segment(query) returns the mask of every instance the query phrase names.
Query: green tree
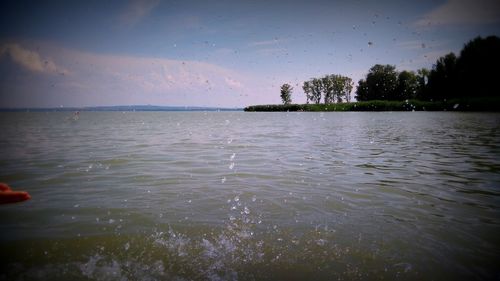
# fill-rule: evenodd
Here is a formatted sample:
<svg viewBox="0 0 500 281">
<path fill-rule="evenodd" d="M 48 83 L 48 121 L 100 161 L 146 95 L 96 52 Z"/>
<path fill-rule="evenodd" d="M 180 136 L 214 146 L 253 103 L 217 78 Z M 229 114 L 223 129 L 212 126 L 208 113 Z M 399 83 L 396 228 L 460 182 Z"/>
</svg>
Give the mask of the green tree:
<svg viewBox="0 0 500 281">
<path fill-rule="evenodd" d="M 430 71 L 428 79 L 429 95 L 428 99 L 436 99 L 440 100 L 453 97 L 456 93 L 457 86 L 456 71 L 457 59 L 454 53 L 450 53 L 445 56 L 438 59 L 432 70 Z"/>
<path fill-rule="evenodd" d="M 283 102 L 283 104 L 287 105 L 291 103 L 291 93 L 293 89 L 294 88 L 290 85 L 286 83 L 282 85 L 280 91 L 281 95 L 280 95 Z"/>
<path fill-rule="evenodd" d="M 325 104 L 329 104 L 334 102 L 335 93 L 334 92 L 335 75 L 326 75 L 325 77 L 321 78 L 322 86 L 322 90 L 324 94 L 324 102 Z"/>
<path fill-rule="evenodd" d="M 309 104 L 309 101 L 313 101 L 312 92 L 312 82 L 310 81 L 305 81 L 303 84 L 302 88 L 304 92 L 306 95 L 306 103 Z"/>
<path fill-rule="evenodd" d="M 336 95 L 337 101 L 338 103 L 342 102 L 342 99 L 345 99 L 348 103 L 350 100 L 350 94 L 352 90 L 353 86 L 353 83 L 351 78 L 344 76 L 338 75 L 336 79 L 335 88 Z"/>
<path fill-rule="evenodd" d="M 312 102 L 316 103 L 314 104 L 319 104 L 321 100 L 321 95 L 323 88 L 323 84 L 321 79 L 314 78 L 309 82 L 311 82 L 311 86 Z"/>
<path fill-rule="evenodd" d="M 428 82 L 425 88 L 424 95 L 424 99 L 434 100 L 440 100 L 449 98 L 472 97 L 487 97 L 500 96 L 500 83 L 496 82 L 500 74 L 500 38 L 495 36 L 490 36 L 486 38 L 478 37 L 468 42 L 461 51 L 458 57 L 454 53 L 450 53 L 443 57 L 439 58 L 428 75 Z"/>
<path fill-rule="evenodd" d="M 477 96 L 483 97 L 492 96 L 500 96 L 500 84 L 498 80 L 500 76 L 500 38 L 495 36 L 491 36 L 484 38 L 478 37 L 472 40 L 465 45 L 456 61 L 456 83 L 458 87 L 456 93 L 459 97 L 468 96 L 466 97 Z"/>
<path fill-rule="evenodd" d="M 410 71 L 403 71 L 398 74 L 397 86 L 394 94 L 392 100 L 401 100 L 414 99 L 417 97 L 417 93 L 419 88 L 419 84 L 418 79 L 414 72 Z"/>
<path fill-rule="evenodd" d="M 417 70 L 417 76 L 418 86 L 416 98 L 422 100 L 427 99 L 428 91 L 428 79 L 430 71 L 426 68 L 422 68 L 422 69 Z"/>
<path fill-rule="evenodd" d="M 367 75 L 365 80 L 360 80 L 358 83 L 358 88 L 356 94 L 357 100 L 388 100 L 395 99 L 398 97 L 395 93 L 397 85 L 398 76 L 396 71 L 395 66 L 389 65 L 383 65 L 377 64 L 372 67 Z"/>
<path fill-rule="evenodd" d="M 335 101 L 340 104 L 344 99 L 349 102 L 350 98 L 350 94 L 353 86 L 352 79 L 348 77 L 340 75 L 332 74 L 324 78 L 323 77 L 324 81 L 328 81 L 329 85 L 329 94 L 331 102 Z M 326 102 L 326 95 L 325 97 L 325 104 Z"/>
<path fill-rule="evenodd" d="M 351 101 L 351 94 L 353 87 L 354 84 L 351 78 L 349 77 L 343 77 L 343 95 L 345 98 L 347 103 Z"/>
<path fill-rule="evenodd" d="M 369 100 L 368 87 L 366 81 L 367 80 L 361 79 L 358 82 L 358 84 L 355 97 L 357 101 L 365 101 Z"/>
</svg>

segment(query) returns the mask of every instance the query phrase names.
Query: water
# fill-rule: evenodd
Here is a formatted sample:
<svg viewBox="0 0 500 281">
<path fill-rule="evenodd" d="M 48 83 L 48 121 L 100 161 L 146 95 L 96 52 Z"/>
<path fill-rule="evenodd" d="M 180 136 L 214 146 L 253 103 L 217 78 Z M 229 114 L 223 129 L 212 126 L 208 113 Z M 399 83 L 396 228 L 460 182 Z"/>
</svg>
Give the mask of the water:
<svg viewBox="0 0 500 281">
<path fill-rule="evenodd" d="M 0 180 L 17 189 L 30 191 L 32 201 L 0 206 L 0 280 L 392 280 L 417 280 L 500 279 L 500 114 L 428 112 L 400 113 L 262 113 L 227 112 L 81 112 L 79 120 L 71 120 L 71 113 L 0 113 Z"/>
</svg>

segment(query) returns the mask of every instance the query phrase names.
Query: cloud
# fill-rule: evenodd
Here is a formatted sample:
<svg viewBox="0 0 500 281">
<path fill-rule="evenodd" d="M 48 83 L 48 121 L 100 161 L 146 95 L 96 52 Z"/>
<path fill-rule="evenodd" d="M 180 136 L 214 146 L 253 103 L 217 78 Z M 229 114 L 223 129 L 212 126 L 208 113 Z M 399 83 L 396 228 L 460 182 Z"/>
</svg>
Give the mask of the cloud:
<svg viewBox="0 0 500 281">
<path fill-rule="evenodd" d="M 150 14 L 150 12 L 161 2 L 158 0 L 130 0 L 125 8 L 121 14 L 120 17 L 121 22 L 127 25 L 134 25 Z"/>
<path fill-rule="evenodd" d="M 416 50 L 423 49 L 429 46 L 426 45 L 426 44 L 419 40 L 413 40 L 411 41 L 406 41 L 397 43 L 397 44 L 395 45 L 404 50 Z"/>
<path fill-rule="evenodd" d="M 245 100 L 251 92 L 246 85 L 253 85 L 251 77 L 227 68 L 210 63 L 199 61 L 125 55 L 114 55 L 90 53 L 38 42 L 29 43 L 37 46 L 37 52 L 29 51 L 34 47 L 22 47 L 18 44 L 0 45 L 0 56 L 10 56 L 16 64 L 32 71 L 35 75 L 28 75 L 11 72 L 5 77 L 0 77 L 0 92 L 5 93 L 0 100 L 0 106 L 52 106 L 62 104 L 66 106 L 134 104 L 232 106 L 246 104 Z M 62 68 L 51 60 L 45 59 L 49 53 L 58 63 L 70 69 L 69 75 L 58 75 L 50 77 L 35 74 L 54 73 L 60 73 Z"/>
<path fill-rule="evenodd" d="M 252 47 L 269 46 L 275 45 L 286 42 L 284 41 L 286 40 L 275 38 L 271 40 L 256 41 L 251 43 L 248 45 Z"/>
<path fill-rule="evenodd" d="M 230 77 L 226 77 L 224 80 L 227 85 L 232 89 L 239 89 L 243 87 L 242 83 L 239 81 L 235 80 Z"/>
<path fill-rule="evenodd" d="M 198 61 L 184 61 L 161 58 L 148 57 L 118 56 L 102 55 L 83 53 L 73 53 L 72 60 L 81 62 L 79 64 L 85 66 L 77 72 L 88 76 L 99 75 L 103 81 L 96 82 L 104 87 L 111 89 L 122 88 L 123 91 L 134 91 L 146 94 L 149 93 L 161 93 L 168 94 L 182 92 L 200 93 L 214 91 L 228 91 L 230 88 L 235 89 L 241 89 L 244 87 L 242 82 L 237 79 L 239 75 L 233 71 L 216 65 Z M 100 80 L 98 76 L 91 79 Z"/>
<path fill-rule="evenodd" d="M 12 60 L 14 62 L 26 69 L 31 71 L 44 73 L 59 74 L 66 74 L 69 72 L 67 70 L 61 67 L 56 65 L 52 59 L 48 58 L 42 58 L 38 52 L 27 49 L 22 47 L 19 44 L 12 43 L 8 44 L 0 45 L 0 58 L 4 56 L 9 56 Z"/>
<path fill-rule="evenodd" d="M 447 2 L 424 15 L 424 16 L 415 23 L 416 26 L 424 27 L 425 26 L 436 26 L 462 24 L 488 24 L 500 22 L 500 1 L 496 0 L 478 0 L 474 1 L 468 0 L 448 0 Z"/>
<path fill-rule="evenodd" d="M 272 40 L 270 40 L 260 41 L 252 42 L 248 45 L 253 46 L 266 46 L 278 44 L 280 42 L 276 39 Z"/>
<path fill-rule="evenodd" d="M 436 41 L 432 41 L 428 42 L 421 40 L 417 40 L 403 41 L 396 44 L 396 46 L 403 50 L 422 50 L 440 48 L 449 44 L 448 40 L 441 39 L 443 40 Z"/>
</svg>

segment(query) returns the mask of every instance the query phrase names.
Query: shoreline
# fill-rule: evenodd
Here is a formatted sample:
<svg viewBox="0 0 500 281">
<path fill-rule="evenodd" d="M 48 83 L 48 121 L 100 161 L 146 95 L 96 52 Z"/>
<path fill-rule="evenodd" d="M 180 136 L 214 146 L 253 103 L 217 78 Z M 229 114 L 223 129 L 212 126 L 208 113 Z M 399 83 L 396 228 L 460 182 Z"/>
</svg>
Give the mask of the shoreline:
<svg viewBox="0 0 500 281">
<path fill-rule="evenodd" d="M 424 101 L 416 100 L 398 101 L 376 100 L 344 103 L 322 104 L 292 104 L 286 105 L 280 104 L 258 105 L 248 106 L 244 108 L 244 112 L 292 112 L 297 111 L 320 112 L 330 112 L 335 111 L 339 112 L 356 111 L 469 111 L 492 112 L 500 112 L 500 98 L 464 98 L 462 99 L 454 99 L 446 101 Z"/>
</svg>

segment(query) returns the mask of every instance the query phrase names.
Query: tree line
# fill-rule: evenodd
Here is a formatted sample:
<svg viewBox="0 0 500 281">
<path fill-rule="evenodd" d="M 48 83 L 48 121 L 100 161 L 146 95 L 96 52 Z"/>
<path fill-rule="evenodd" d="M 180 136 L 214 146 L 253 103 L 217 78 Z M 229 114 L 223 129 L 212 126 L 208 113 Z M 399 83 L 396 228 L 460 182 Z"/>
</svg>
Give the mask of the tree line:
<svg viewBox="0 0 500 281">
<path fill-rule="evenodd" d="M 304 82 L 302 88 L 306 95 L 307 105 L 309 102 L 320 105 L 322 98 L 325 104 L 338 103 L 345 101 L 350 101 L 351 97 L 351 92 L 353 87 L 353 83 L 351 78 L 342 75 L 332 74 L 319 78 L 314 78 Z M 294 89 L 288 84 L 283 84 L 281 87 L 281 97 L 284 104 L 291 104 L 291 91 Z"/>
<path fill-rule="evenodd" d="M 423 68 L 416 71 L 397 71 L 395 66 L 377 64 L 371 67 L 364 79 L 359 80 L 355 95 L 357 101 L 382 100 L 391 100 L 398 101 L 412 99 L 427 101 L 439 101 L 456 98 L 483 97 L 500 97 L 500 84 L 496 80 L 500 75 L 500 37 L 490 36 L 485 38 L 478 37 L 466 43 L 457 57 L 453 52 L 439 58 L 430 70 Z M 302 88 L 306 95 L 307 103 L 320 104 L 323 97 L 324 104 L 347 102 L 351 99 L 350 94 L 353 87 L 352 78 L 336 74 L 331 74 L 321 78 L 314 78 L 304 82 Z M 285 104 L 290 104 L 292 87 L 285 83 L 281 89 L 282 99 Z"/>
</svg>

